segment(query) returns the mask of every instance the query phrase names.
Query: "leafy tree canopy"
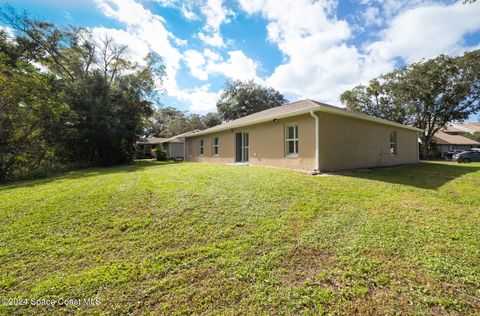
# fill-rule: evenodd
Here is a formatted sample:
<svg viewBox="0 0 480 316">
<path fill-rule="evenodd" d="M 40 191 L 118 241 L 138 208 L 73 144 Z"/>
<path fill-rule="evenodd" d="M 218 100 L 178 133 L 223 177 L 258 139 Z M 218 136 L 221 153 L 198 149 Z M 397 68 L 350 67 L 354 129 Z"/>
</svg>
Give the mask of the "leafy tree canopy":
<svg viewBox="0 0 480 316">
<path fill-rule="evenodd" d="M 237 80 L 226 82 L 224 90 L 217 103 L 217 109 L 223 120 L 228 121 L 232 120 L 261 111 L 274 107 L 283 105 L 287 102 L 281 93 L 272 88 L 267 87 L 263 87 L 252 80 L 244 82 Z"/>
<path fill-rule="evenodd" d="M 191 114 L 184 112 L 172 107 L 164 107 L 154 111 L 153 115 L 149 118 L 146 124 L 145 133 L 146 136 L 166 137 L 170 137 L 194 130 L 200 130 L 218 125 L 222 122 L 218 113 L 208 113 L 205 115 Z"/>
<path fill-rule="evenodd" d="M 63 152 L 62 147 L 59 145 L 70 132 L 68 122 L 76 117 L 65 102 L 65 97 L 53 76 L 39 71 L 29 61 L 29 48 L 12 41 L 5 32 L 0 31 L 0 181 L 15 177 L 26 170 L 34 170 L 44 167 L 46 159 L 52 164 L 59 163 L 57 155 Z"/>
<path fill-rule="evenodd" d="M 462 134 L 463 136 L 476 141 L 480 142 L 480 132 L 474 132 L 473 134 L 469 133 L 464 133 Z"/>
<path fill-rule="evenodd" d="M 90 31 L 79 28 L 61 28 L 52 24 L 30 18 L 26 13 L 19 14 L 9 6 L 4 6 L 0 11 L 0 20 L 12 28 L 17 36 L 11 38 L 3 31 L 0 36 L 0 98 L 1 102 L 0 117 L 0 169 L 0 181 L 13 178 L 11 175 L 43 165 L 53 165 L 55 161 L 61 160 L 68 164 L 106 165 L 131 162 L 135 153 L 134 142 L 144 133 L 146 120 L 153 114 L 156 92 L 161 86 L 165 72 L 162 60 L 158 55 L 149 54 L 142 63 L 133 63 L 127 57 L 127 47 L 118 45 L 109 37 L 97 38 Z"/>
</svg>

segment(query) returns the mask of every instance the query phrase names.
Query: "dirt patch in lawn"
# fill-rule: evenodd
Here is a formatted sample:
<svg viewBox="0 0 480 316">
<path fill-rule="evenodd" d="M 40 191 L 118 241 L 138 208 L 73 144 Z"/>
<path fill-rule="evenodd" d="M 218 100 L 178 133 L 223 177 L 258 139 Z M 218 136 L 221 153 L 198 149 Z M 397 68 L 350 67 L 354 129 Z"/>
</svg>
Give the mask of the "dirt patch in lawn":
<svg viewBox="0 0 480 316">
<path fill-rule="evenodd" d="M 316 277 L 330 269 L 335 265 L 335 257 L 329 253 L 319 249 L 314 249 L 303 246 L 297 246 L 285 254 L 284 259 L 280 265 L 281 269 L 285 269 L 285 276 L 283 283 L 287 286 L 297 286 L 309 281 L 315 281 Z M 335 281 L 332 279 L 332 285 L 335 285 Z"/>
</svg>

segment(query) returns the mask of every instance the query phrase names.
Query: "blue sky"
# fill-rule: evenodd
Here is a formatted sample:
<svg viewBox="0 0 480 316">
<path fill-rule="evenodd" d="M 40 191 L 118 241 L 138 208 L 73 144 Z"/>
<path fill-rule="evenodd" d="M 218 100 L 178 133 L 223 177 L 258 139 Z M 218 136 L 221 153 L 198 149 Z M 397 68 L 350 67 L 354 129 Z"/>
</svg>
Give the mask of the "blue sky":
<svg viewBox="0 0 480 316">
<path fill-rule="evenodd" d="M 340 106 L 338 99 L 341 92 L 401 65 L 442 54 L 457 55 L 469 50 L 480 48 L 480 2 L 466 5 L 459 1 L 405 0 L 326 0 L 322 1 L 304 0 L 127 0 L 36 0 L 0 1 L 9 4 L 20 10 L 26 10 L 34 16 L 62 25 L 70 24 L 89 28 L 99 36 L 111 35 L 118 43 L 129 45 L 129 58 L 140 61 L 150 51 L 154 51 L 163 57 L 167 68 L 167 79 L 164 85 L 163 104 L 196 113 L 215 111 L 215 103 L 227 79 L 251 79 L 279 90 L 291 101 L 303 98 L 310 98 Z"/>
</svg>

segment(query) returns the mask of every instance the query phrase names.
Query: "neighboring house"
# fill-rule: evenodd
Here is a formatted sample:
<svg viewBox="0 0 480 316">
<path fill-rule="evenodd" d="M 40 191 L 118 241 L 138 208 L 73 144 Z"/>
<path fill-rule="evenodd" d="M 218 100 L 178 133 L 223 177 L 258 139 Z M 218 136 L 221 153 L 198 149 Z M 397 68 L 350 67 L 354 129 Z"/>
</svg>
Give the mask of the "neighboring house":
<svg viewBox="0 0 480 316">
<path fill-rule="evenodd" d="M 436 145 L 436 147 L 440 153 L 443 158 L 446 153 L 451 151 L 468 150 L 476 147 L 480 147 L 480 143 L 476 141 L 460 135 L 450 129 L 450 134 L 443 131 L 439 131 L 433 135 L 433 139 Z M 462 134 L 466 132 L 462 132 Z"/>
<path fill-rule="evenodd" d="M 303 100 L 256 113 L 198 132 L 186 136 L 186 161 L 230 163 L 244 163 L 283 167 L 311 171 L 326 171 L 417 163 L 419 159 L 418 137 L 419 129 L 366 115 L 354 113 L 350 111 L 311 100 Z"/>
<path fill-rule="evenodd" d="M 166 140 L 166 138 L 152 137 L 148 138 L 143 138 L 136 142 L 136 158 L 152 158 L 151 154 L 151 150 L 157 145 L 162 143 L 162 141 Z"/>
<path fill-rule="evenodd" d="M 448 125 L 434 135 L 433 139 L 436 144 L 436 148 L 443 158 L 446 153 L 456 151 L 464 150 L 468 150 L 480 147 L 480 143 L 476 141 L 464 136 L 468 134 L 473 134 L 480 131 L 480 122 L 475 123 L 452 124 Z M 445 157 L 449 157 L 448 153 Z"/>
<path fill-rule="evenodd" d="M 183 160 L 184 158 L 184 152 L 185 137 L 193 133 L 199 132 L 199 130 L 193 130 L 195 131 L 191 131 L 171 137 L 172 138 L 165 139 L 161 142 L 169 158 L 174 159 Z"/>
</svg>

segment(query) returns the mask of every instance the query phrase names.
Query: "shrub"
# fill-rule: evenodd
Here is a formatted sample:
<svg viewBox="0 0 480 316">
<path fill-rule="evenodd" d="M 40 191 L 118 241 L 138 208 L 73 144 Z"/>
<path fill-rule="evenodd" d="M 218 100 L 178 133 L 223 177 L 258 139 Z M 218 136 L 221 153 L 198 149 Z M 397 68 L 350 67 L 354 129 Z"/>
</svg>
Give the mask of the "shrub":
<svg viewBox="0 0 480 316">
<path fill-rule="evenodd" d="M 168 159 L 168 155 L 167 153 L 161 144 L 158 144 L 154 150 L 152 150 L 152 157 L 153 155 L 153 151 L 155 151 L 155 156 L 154 156 L 157 161 L 165 161 Z"/>
</svg>

